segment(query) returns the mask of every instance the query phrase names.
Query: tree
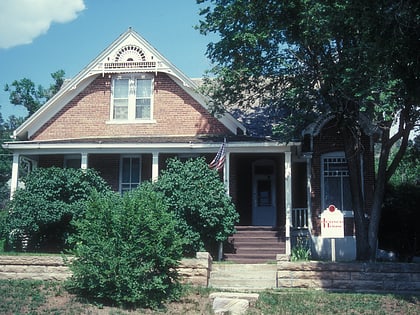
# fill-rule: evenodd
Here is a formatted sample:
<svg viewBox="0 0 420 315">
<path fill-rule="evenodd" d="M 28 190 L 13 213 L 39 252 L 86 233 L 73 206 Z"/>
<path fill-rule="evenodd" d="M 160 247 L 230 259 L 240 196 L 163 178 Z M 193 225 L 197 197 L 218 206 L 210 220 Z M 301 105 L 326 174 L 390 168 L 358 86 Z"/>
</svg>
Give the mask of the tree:
<svg viewBox="0 0 420 315">
<path fill-rule="evenodd" d="M 11 175 L 12 161 L 12 156 L 9 151 L 0 146 L 0 212 L 9 198 L 10 194 L 10 187 L 7 185 Z M 10 140 L 11 135 L 13 130 L 23 122 L 23 118 L 18 118 L 14 115 L 10 116 L 7 121 L 3 120 L 1 113 L 0 114 L 0 144 Z"/>
<path fill-rule="evenodd" d="M 92 191 L 107 192 L 110 188 L 97 172 L 91 169 L 87 170 L 51 167 L 52 168 L 37 168 L 22 179 L 26 187 L 17 189 L 13 198 L 7 206 L 8 214 L 6 220 L 9 246 L 17 250 L 22 250 L 22 240 L 27 237 L 28 243 L 25 250 L 32 251 L 61 251 L 66 247 L 67 238 L 72 232 L 71 221 L 81 216 L 85 208 L 88 199 Z"/>
<path fill-rule="evenodd" d="M 417 135 L 414 139 L 409 141 L 406 152 L 392 177 L 390 179 L 389 183 L 395 186 L 407 184 L 416 185 L 420 185 L 420 135 Z M 394 154 L 396 152 L 391 152 Z"/>
<path fill-rule="evenodd" d="M 26 78 L 20 80 L 16 80 L 10 85 L 6 84 L 4 90 L 10 93 L 9 97 L 11 104 L 23 106 L 27 109 L 28 117 L 34 113 L 38 109 L 60 89 L 64 81 L 65 72 L 62 69 L 50 74 L 54 81 L 48 88 L 44 88 L 39 84 L 37 88 L 34 82 Z M 0 195 L 0 202 L 3 208 L 5 203 L 9 198 L 9 192 L 10 188 L 6 185 L 11 176 L 11 170 L 12 158 L 8 151 L 1 146 L 5 142 L 10 141 L 13 131 L 23 123 L 25 119 L 11 114 L 5 122 L 0 112 Z"/>
<path fill-rule="evenodd" d="M 223 183 L 220 179 L 217 171 L 210 169 L 203 158 L 191 159 L 185 162 L 175 159 L 168 160 L 168 164 L 166 170 L 162 171 L 157 182 L 155 183 L 157 191 L 162 192 L 179 220 L 177 228 L 186 240 L 183 250 L 185 255 L 195 255 L 196 251 L 207 250 L 213 254 L 217 253 L 217 247 L 219 243 L 225 241 L 234 231 L 234 225 L 238 221 L 239 217 L 230 198 L 227 194 Z"/>
<path fill-rule="evenodd" d="M 344 150 L 348 163 L 353 210 L 355 217 L 357 260 L 375 260 L 377 237 L 385 185 L 395 170 L 406 149 L 410 133 L 419 122 L 420 78 L 420 62 L 418 58 L 420 47 L 420 3 L 414 0 L 328 1 L 292 0 L 288 1 L 272 0 L 197 0 L 198 4 L 209 3 L 200 12 L 203 18 L 198 27 L 202 34 L 217 33 L 220 37 L 219 41 L 208 45 L 207 54 L 216 66 L 209 72 L 216 77 L 206 79 L 206 89 L 212 98 L 215 111 L 221 110 L 218 105 L 259 106 L 278 114 L 274 119 L 279 127 L 274 128 L 274 134 L 287 141 L 298 136 L 303 128 L 321 114 L 334 114 L 336 124 L 344 137 Z M 361 173 L 361 155 L 364 149 L 361 143 L 362 125 L 362 115 L 368 118 L 380 133 L 380 154 L 372 208 L 365 210 Z M 399 148 L 388 165 L 391 149 L 398 143 Z M 397 121 L 396 134 L 391 134 L 391 125 Z"/>
<path fill-rule="evenodd" d="M 49 88 L 45 88 L 40 85 L 36 86 L 34 82 L 28 78 L 24 78 L 18 81 L 18 80 L 13 81 L 10 85 L 6 84 L 4 90 L 10 93 L 9 99 L 12 104 L 24 106 L 28 112 L 28 117 L 34 113 L 59 90 L 62 85 L 64 81 L 64 77 L 65 73 L 63 70 L 59 70 L 51 74 L 51 76 L 54 80 L 54 84 L 51 84 Z"/>
</svg>

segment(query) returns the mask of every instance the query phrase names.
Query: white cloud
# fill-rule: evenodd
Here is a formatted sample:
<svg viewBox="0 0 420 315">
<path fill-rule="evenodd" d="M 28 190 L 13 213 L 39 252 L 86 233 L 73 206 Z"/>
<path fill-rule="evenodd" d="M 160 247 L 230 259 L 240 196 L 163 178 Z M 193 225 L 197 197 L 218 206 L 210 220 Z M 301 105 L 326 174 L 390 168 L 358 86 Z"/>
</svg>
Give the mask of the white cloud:
<svg viewBox="0 0 420 315">
<path fill-rule="evenodd" d="M 83 0 L 0 0 L 0 48 L 9 48 L 24 44 L 29 44 L 37 37 L 47 32 L 53 22 L 58 23 L 67 23 L 77 18 L 78 13 L 85 9 L 85 5 Z"/>
</svg>

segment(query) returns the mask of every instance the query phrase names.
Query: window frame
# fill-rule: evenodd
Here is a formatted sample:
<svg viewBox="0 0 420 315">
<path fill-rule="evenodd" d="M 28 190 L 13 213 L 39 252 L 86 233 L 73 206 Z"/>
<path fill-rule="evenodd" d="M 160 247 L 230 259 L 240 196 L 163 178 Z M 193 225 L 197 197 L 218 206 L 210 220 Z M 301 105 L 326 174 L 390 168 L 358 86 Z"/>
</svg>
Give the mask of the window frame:
<svg viewBox="0 0 420 315">
<path fill-rule="evenodd" d="M 140 155 L 122 155 L 120 156 L 119 177 L 119 191 L 122 195 L 125 192 L 130 191 L 136 188 L 141 184 L 142 180 L 142 156 Z M 139 170 L 138 177 L 139 181 L 135 182 L 131 181 L 133 173 L 132 166 L 132 159 L 138 159 L 139 161 Z M 128 182 L 123 182 L 124 163 L 124 159 L 130 159 L 130 181 Z M 123 185 L 130 185 L 130 189 L 123 189 Z M 132 187 L 135 183 L 136 187 Z"/>
<path fill-rule="evenodd" d="M 326 183 L 325 164 L 325 160 L 333 158 L 342 159 L 346 160 L 345 155 L 343 151 L 338 151 L 322 154 L 320 159 L 321 165 L 321 208 L 325 209 L 330 205 L 326 203 L 325 199 L 326 189 Z M 342 209 L 343 207 L 344 192 L 343 187 L 343 178 L 345 177 L 349 178 L 349 175 L 341 175 L 337 176 L 342 180 L 340 180 L 341 184 L 340 191 L 341 195 L 340 197 L 341 201 L 341 205 L 334 205 L 343 212 L 344 216 L 349 217 L 354 217 L 353 209 Z M 363 163 L 361 163 L 362 167 L 361 173 L 362 179 L 362 186 L 363 184 Z M 350 208 L 351 206 L 351 199 L 350 201 Z M 348 173 L 348 166 L 347 171 Z M 363 186 L 362 189 L 363 192 Z"/>
<path fill-rule="evenodd" d="M 113 76 L 111 80 L 111 98 L 110 115 L 110 119 L 109 123 L 153 123 L 156 121 L 153 119 L 154 99 L 154 75 L 150 73 L 143 73 L 139 74 L 121 74 Z M 150 81 L 150 110 L 149 117 L 143 118 L 136 118 L 137 101 L 138 97 L 137 93 L 137 87 L 138 81 L 136 80 L 146 80 Z M 127 118 L 115 118 L 114 112 L 115 108 L 115 95 L 114 91 L 117 80 L 128 80 L 127 114 Z M 142 99 L 149 99 L 149 97 L 142 97 Z"/>
</svg>

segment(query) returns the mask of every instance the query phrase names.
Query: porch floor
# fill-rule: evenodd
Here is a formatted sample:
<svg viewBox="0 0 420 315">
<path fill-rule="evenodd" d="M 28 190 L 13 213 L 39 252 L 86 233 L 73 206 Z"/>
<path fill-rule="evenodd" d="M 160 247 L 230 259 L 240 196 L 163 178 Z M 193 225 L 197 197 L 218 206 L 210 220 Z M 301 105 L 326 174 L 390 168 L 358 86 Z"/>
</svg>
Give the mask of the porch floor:
<svg viewBox="0 0 420 315">
<path fill-rule="evenodd" d="M 237 233 L 228 238 L 228 242 L 224 248 L 224 260 L 244 264 L 256 264 L 276 261 L 276 254 L 285 254 L 285 234 L 284 229 L 268 226 L 236 226 Z"/>
</svg>

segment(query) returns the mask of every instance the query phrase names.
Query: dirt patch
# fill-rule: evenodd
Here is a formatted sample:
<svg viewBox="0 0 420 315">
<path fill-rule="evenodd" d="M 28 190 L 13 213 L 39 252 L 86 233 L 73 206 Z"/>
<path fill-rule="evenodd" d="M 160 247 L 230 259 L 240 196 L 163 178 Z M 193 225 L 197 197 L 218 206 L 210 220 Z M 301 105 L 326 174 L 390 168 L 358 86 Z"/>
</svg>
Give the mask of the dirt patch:
<svg viewBox="0 0 420 315">
<path fill-rule="evenodd" d="M 37 314 L 78 314 L 101 315 L 117 314 L 121 315 L 125 314 L 132 315 L 175 314 L 191 315 L 202 314 L 213 314 L 212 309 L 212 300 L 209 298 L 207 293 L 203 294 L 203 292 L 193 290 L 176 302 L 166 303 L 163 309 L 158 310 L 140 309 L 129 310 L 115 307 L 96 305 L 91 304 L 64 290 L 57 292 L 51 291 L 46 294 L 46 301 L 41 307 L 37 309 Z"/>
</svg>

